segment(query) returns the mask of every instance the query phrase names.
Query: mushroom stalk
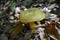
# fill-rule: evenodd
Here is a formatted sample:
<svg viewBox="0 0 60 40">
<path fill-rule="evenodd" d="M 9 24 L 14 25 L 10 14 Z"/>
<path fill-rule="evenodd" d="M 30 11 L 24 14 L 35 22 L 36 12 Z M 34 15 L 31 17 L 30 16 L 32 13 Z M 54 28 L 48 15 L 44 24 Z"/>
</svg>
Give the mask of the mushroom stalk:
<svg viewBox="0 0 60 40">
<path fill-rule="evenodd" d="M 29 22 L 30 29 L 33 29 L 31 30 L 35 29 L 36 24 L 33 22 Z"/>
</svg>

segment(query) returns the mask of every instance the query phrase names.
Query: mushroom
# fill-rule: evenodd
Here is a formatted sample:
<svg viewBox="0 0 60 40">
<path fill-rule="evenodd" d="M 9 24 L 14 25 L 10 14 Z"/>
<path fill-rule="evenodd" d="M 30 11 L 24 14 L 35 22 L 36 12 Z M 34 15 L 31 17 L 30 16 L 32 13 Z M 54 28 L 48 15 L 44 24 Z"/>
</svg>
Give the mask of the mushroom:
<svg viewBox="0 0 60 40">
<path fill-rule="evenodd" d="M 29 23 L 29 25 L 31 29 L 35 29 L 35 25 L 36 26 L 34 22 L 36 21 L 40 21 L 44 19 L 45 17 L 44 11 L 43 13 L 39 8 L 30 8 L 24 11 L 21 11 L 20 17 L 20 21 L 24 23 Z"/>
</svg>

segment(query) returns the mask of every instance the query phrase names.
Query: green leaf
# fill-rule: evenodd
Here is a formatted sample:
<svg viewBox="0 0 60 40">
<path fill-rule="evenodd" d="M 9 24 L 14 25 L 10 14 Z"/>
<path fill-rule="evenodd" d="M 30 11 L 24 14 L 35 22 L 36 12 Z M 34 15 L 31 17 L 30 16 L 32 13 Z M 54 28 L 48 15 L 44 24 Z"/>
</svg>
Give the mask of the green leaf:
<svg viewBox="0 0 60 40">
<path fill-rule="evenodd" d="M 12 1 L 11 0 L 10 5 L 11 8 L 15 8 L 16 7 L 16 3 Z"/>
</svg>

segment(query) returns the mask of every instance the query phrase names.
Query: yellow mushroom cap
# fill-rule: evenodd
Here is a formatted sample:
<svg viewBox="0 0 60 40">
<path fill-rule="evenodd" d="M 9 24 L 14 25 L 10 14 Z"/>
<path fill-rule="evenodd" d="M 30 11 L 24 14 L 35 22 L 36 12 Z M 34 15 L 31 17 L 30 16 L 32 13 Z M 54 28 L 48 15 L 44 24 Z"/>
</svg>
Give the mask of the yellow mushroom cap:
<svg viewBox="0 0 60 40">
<path fill-rule="evenodd" d="M 39 8 L 31 8 L 24 11 L 21 11 L 20 17 L 20 21 L 26 23 L 30 22 L 39 21 L 43 20 L 45 17 L 44 11 L 43 13 Z"/>
</svg>

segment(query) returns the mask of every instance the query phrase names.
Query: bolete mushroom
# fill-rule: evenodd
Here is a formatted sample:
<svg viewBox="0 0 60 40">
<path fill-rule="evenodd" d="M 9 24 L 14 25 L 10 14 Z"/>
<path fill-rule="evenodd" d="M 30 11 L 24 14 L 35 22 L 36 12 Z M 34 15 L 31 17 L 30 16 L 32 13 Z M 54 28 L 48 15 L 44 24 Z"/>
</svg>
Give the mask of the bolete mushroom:
<svg viewBox="0 0 60 40">
<path fill-rule="evenodd" d="M 39 8 L 30 8 L 24 11 L 21 11 L 20 17 L 20 21 L 24 23 L 29 23 L 30 28 L 33 29 L 34 29 L 36 25 L 33 23 L 36 21 L 40 21 L 44 19 L 45 17 L 44 11 L 43 13 Z"/>
</svg>

